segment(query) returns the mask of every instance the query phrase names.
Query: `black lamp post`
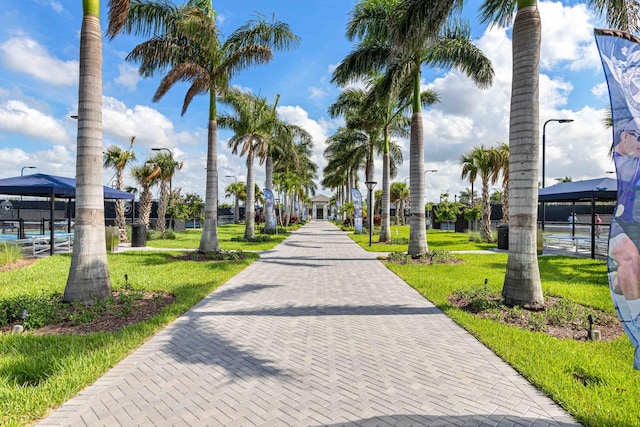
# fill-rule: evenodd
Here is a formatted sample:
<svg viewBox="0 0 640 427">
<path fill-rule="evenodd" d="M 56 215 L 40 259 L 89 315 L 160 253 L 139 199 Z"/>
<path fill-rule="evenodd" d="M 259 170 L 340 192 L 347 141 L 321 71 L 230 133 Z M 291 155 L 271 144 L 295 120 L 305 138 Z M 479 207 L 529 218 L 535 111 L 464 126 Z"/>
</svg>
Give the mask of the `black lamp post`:
<svg viewBox="0 0 640 427">
<path fill-rule="evenodd" d="M 545 165 L 546 143 L 546 126 L 549 122 L 568 123 L 573 122 L 573 119 L 548 119 L 543 125 L 542 148 L 542 176 L 541 183 L 542 188 L 545 188 Z M 544 232 L 545 218 L 545 205 L 543 201 L 542 206 L 542 216 L 541 227 Z"/>
<path fill-rule="evenodd" d="M 372 192 L 377 183 L 378 182 L 372 181 L 366 181 L 365 184 L 367 187 L 368 191 L 369 209 L 368 207 L 369 231 L 369 246 L 373 245 L 372 244 L 372 239 L 373 217 L 373 209 L 372 196 Z"/>
</svg>

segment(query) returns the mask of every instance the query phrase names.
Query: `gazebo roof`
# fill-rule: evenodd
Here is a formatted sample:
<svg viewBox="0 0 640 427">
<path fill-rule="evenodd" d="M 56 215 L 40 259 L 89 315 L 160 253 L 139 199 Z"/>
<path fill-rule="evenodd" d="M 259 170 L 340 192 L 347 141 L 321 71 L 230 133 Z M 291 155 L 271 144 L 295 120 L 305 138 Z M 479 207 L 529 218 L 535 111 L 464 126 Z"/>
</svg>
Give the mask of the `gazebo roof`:
<svg viewBox="0 0 640 427">
<path fill-rule="evenodd" d="M 617 180 L 610 178 L 599 178 L 595 179 L 571 182 L 564 182 L 548 187 L 540 189 L 538 193 L 538 202 L 560 202 L 589 201 L 593 199 L 601 201 L 611 201 L 617 199 Z"/>
<path fill-rule="evenodd" d="M 46 174 L 31 174 L 29 175 L 0 179 L 0 194 L 42 197 L 48 197 L 53 196 L 59 198 L 75 198 L 76 186 L 76 179 L 72 178 L 48 175 Z M 104 199 L 135 199 L 134 194 L 115 189 L 104 185 Z"/>
</svg>

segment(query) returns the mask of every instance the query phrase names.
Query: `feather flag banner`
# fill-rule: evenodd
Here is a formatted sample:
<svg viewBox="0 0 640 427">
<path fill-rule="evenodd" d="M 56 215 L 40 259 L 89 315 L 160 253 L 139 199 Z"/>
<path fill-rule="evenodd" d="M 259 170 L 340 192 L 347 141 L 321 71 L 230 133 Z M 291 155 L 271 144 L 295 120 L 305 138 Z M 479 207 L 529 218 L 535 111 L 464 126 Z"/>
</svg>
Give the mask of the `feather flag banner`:
<svg viewBox="0 0 640 427">
<path fill-rule="evenodd" d="M 617 178 L 617 200 L 609 232 L 608 273 L 610 291 L 617 312 L 624 329 L 634 347 L 634 369 L 640 369 L 640 192 L 640 39 L 628 33 L 616 30 L 595 29 L 594 32 L 608 86 L 612 115 L 613 135 L 612 148 Z"/>
</svg>

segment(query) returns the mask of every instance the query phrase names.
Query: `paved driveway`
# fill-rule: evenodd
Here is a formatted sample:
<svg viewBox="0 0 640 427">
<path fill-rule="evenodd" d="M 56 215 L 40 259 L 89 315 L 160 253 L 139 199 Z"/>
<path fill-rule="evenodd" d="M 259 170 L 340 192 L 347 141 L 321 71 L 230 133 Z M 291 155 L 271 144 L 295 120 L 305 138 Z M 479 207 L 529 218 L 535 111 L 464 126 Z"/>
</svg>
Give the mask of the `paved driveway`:
<svg viewBox="0 0 640 427">
<path fill-rule="evenodd" d="M 558 406 L 540 393 L 511 368 L 421 296 L 330 223 L 319 221 L 306 225 L 162 331 L 91 386 L 42 421 L 40 425 L 109 426 L 543 426 L 579 425 Z"/>
</svg>

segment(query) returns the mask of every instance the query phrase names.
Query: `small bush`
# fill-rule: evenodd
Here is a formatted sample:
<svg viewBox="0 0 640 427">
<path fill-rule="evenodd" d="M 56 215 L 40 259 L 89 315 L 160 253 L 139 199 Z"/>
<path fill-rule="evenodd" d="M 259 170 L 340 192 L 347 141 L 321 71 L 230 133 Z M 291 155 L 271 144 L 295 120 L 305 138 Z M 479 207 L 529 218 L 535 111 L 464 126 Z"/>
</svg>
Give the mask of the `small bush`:
<svg viewBox="0 0 640 427">
<path fill-rule="evenodd" d="M 259 236 L 255 236 L 252 238 L 248 239 L 244 237 L 233 237 L 229 240 L 236 242 L 265 242 L 270 241 L 272 240 L 270 235 L 257 235 Z"/>
<path fill-rule="evenodd" d="M 411 257 L 407 254 L 403 252 L 391 252 L 388 257 L 389 261 L 401 264 L 406 264 L 411 262 Z"/>
<path fill-rule="evenodd" d="M 458 259 L 452 252 L 444 250 L 433 250 L 430 254 L 431 259 L 431 263 L 451 263 L 457 261 Z"/>
<path fill-rule="evenodd" d="M 403 238 L 391 238 L 390 244 L 409 244 L 409 238 L 401 237 Z"/>
<path fill-rule="evenodd" d="M 174 231 L 172 230 L 166 230 L 163 238 L 169 240 L 174 240 L 176 239 L 176 235 Z"/>
<path fill-rule="evenodd" d="M 283 234 L 287 233 L 287 231 L 284 227 L 278 226 L 276 232 L 276 229 L 266 229 L 265 227 L 261 227 L 260 230 L 260 234 L 268 234 L 266 235 L 275 234 Z"/>
<path fill-rule="evenodd" d="M 470 300 L 470 305 L 475 313 L 487 310 L 494 310 L 501 306 L 502 301 L 502 297 L 500 293 L 482 286 L 476 286 L 472 288 L 459 288 L 453 292 L 461 298 Z"/>
<path fill-rule="evenodd" d="M 0 242 L 0 266 L 8 265 L 18 260 L 24 258 L 20 247 L 16 244 L 8 242 Z"/>
</svg>

